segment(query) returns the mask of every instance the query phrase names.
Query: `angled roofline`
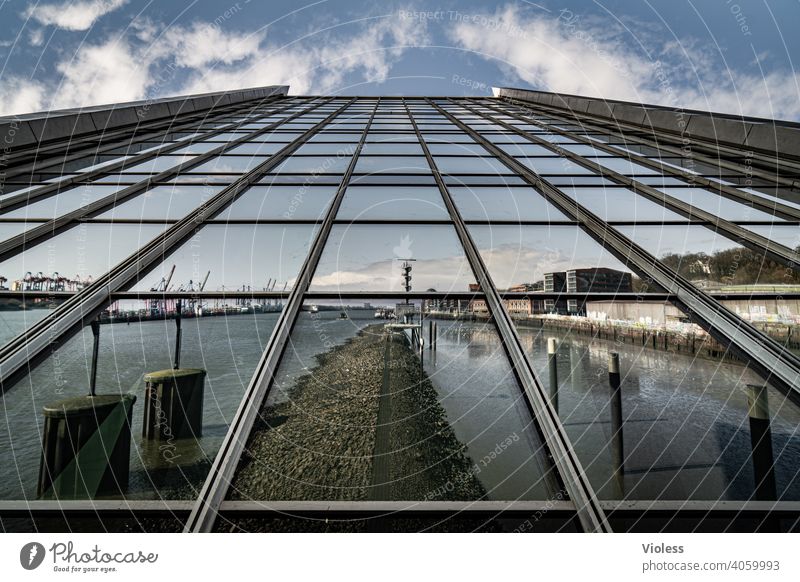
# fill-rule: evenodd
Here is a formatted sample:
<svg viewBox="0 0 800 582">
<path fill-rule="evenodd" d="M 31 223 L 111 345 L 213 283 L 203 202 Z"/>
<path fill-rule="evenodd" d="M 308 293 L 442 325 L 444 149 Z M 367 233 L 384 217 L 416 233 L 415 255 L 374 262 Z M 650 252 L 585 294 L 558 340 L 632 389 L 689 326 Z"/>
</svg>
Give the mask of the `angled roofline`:
<svg viewBox="0 0 800 582">
<path fill-rule="evenodd" d="M 583 114 L 623 124 L 630 124 L 690 139 L 694 138 L 744 149 L 751 149 L 771 153 L 777 152 L 800 157 L 800 123 L 789 121 L 745 116 L 632 102 L 534 90 L 505 87 L 493 87 L 494 97 L 548 106 L 566 111 L 572 114 Z"/>
<path fill-rule="evenodd" d="M 102 132 L 127 126 L 135 126 L 143 122 L 172 118 L 180 114 L 212 110 L 216 107 L 277 96 L 287 96 L 289 87 L 285 85 L 276 85 L 142 100 L 136 101 L 30 113 L 0 117 L 0 149 L 5 153 L 23 148 L 30 148 L 43 143 L 78 137 L 97 132 Z"/>
</svg>

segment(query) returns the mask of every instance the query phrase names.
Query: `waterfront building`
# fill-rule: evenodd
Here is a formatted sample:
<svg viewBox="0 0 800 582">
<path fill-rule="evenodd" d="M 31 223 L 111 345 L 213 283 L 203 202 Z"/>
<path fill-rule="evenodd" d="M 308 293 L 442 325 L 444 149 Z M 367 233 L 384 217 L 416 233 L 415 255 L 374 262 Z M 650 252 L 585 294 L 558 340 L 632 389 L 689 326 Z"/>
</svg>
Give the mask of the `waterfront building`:
<svg viewBox="0 0 800 582">
<path fill-rule="evenodd" d="M 795 123 L 516 89 L 498 89 L 493 97 L 291 96 L 285 86 L 253 89 L 1 118 L 0 209 L 0 384 L 2 388 L 0 523 L 5 530 L 292 531 L 374 530 L 525 531 L 797 530 L 800 523 L 800 403 L 799 230 L 800 127 Z M 56 467 L 55 435 L 83 410 L 98 411 L 106 398 L 119 402 L 100 415 L 79 459 Z M 177 431 L 170 436 L 158 425 L 160 396 L 172 389 L 201 396 L 171 409 Z M 398 304 L 416 313 L 408 329 L 392 319 Z M 110 453 L 99 436 L 119 438 Z M 618 353 L 621 374 L 608 371 Z"/>
</svg>

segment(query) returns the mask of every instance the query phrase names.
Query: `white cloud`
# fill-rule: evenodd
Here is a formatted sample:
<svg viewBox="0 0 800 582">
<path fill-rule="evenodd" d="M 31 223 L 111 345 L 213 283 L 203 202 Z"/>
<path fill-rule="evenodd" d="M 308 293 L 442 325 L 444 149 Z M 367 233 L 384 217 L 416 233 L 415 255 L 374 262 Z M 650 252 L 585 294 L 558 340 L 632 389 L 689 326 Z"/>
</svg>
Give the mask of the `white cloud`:
<svg viewBox="0 0 800 582">
<path fill-rule="evenodd" d="M 25 78 L 4 76 L 3 81 L 0 85 L 0 115 L 6 115 L 12 113 L 16 113 L 38 111 L 44 108 L 46 101 L 46 88 L 42 83 Z"/>
<path fill-rule="evenodd" d="M 449 30 L 451 41 L 485 59 L 496 62 L 507 76 L 507 85 L 522 82 L 541 90 L 749 115 L 794 119 L 800 117 L 800 76 L 790 72 L 759 75 L 733 70 L 723 70 L 711 57 L 708 47 L 696 46 L 695 41 L 658 41 L 649 30 L 634 40 L 645 40 L 649 54 L 642 48 L 635 50 L 629 46 L 631 31 L 621 27 L 611 28 L 565 11 L 558 16 L 524 15 L 516 6 L 508 6 L 492 14 L 486 14 L 471 21 L 461 21 Z"/>
<path fill-rule="evenodd" d="M 348 25 L 335 33 L 310 34 L 308 38 L 285 47 L 268 42 L 265 32 L 227 31 L 210 23 L 196 23 L 185 26 L 173 26 L 164 30 L 149 20 L 143 20 L 126 35 L 115 36 L 99 42 L 81 44 L 70 57 L 62 59 L 55 67 L 62 77 L 57 81 L 39 83 L 37 87 L 47 87 L 45 92 L 29 91 L 17 98 L 8 95 L 2 103 L 0 114 L 118 102 L 175 94 L 186 94 L 272 84 L 290 84 L 294 94 L 337 92 L 349 81 L 379 83 L 388 76 L 393 64 L 407 48 L 426 41 L 425 29 L 414 21 L 383 18 Z M 51 94 L 50 100 L 43 103 L 43 96 Z"/>
<path fill-rule="evenodd" d="M 139 99 L 143 98 L 150 79 L 148 63 L 143 63 L 127 43 L 121 39 L 107 41 L 99 45 L 83 45 L 71 60 L 60 63 L 57 68 L 63 77 L 51 104 L 51 108 L 77 107 L 92 104 L 112 103 Z"/>
<path fill-rule="evenodd" d="M 417 22 L 403 19 L 383 18 L 362 26 L 355 33 L 347 34 L 343 32 L 336 37 L 325 34 L 311 36 L 300 43 L 285 47 L 274 45 L 262 45 L 259 51 L 235 67 L 213 67 L 195 71 L 184 89 L 188 93 L 221 90 L 228 88 L 275 84 L 289 84 L 293 94 L 334 92 L 342 89 L 348 75 L 357 74 L 361 82 L 378 83 L 386 79 L 394 61 L 401 56 L 408 47 L 418 45 L 427 41 L 427 30 Z"/>
<path fill-rule="evenodd" d="M 232 64 L 257 55 L 265 36 L 264 32 L 238 34 L 225 32 L 220 28 L 208 23 L 196 23 L 186 28 L 176 27 L 168 29 L 162 37 L 154 41 L 148 51 L 151 58 L 172 57 L 177 66 L 198 69 L 213 63 Z"/>
<path fill-rule="evenodd" d="M 84 0 L 73 2 L 65 2 L 58 4 L 36 4 L 29 6 L 24 13 L 25 17 L 33 19 L 44 25 L 52 25 L 64 29 L 74 31 L 88 30 L 101 17 L 116 10 L 126 4 L 127 0 Z"/>
<path fill-rule="evenodd" d="M 42 45 L 44 41 L 44 33 L 43 29 L 39 28 L 33 28 L 29 33 L 29 42 L 31 46 L 38 47 Z"/>
</svg>

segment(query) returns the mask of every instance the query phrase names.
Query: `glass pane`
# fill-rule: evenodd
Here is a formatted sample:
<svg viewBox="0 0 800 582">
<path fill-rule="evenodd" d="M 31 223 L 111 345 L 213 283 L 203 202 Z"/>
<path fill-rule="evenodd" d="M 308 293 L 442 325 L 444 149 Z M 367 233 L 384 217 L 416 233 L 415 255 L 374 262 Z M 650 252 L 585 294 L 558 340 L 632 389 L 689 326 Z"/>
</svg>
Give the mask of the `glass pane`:
<svg viewBox="0 0 800 582">
<path fill-rule="evenodd" d="M 207 200 L 222 190 L 223 186 L 157 186 L 150 189 L 97 216 L 96 218 L 158 220 L 175 220 L 180 219 Z"/>
<path fill-rule="evenodd" d="M 5 240 L 21 233 L 41 223 L 25 222 L 4 222 L 0 224 L 0 240 Z"/>
<path fill-rule="evenodd" d="M 4 214 L 3 218 L 37 218 L 52 219 L 87 205 L 120 190 L 118 186 L 83 185 L 66 190 L 42 200 L 37 201 L 25 206 Z"/>
<path fill-rule="evenodd" d="M 398 155 L 404 154 L 423 155 L 422 147 L 417 143 L 379 143 L 367 142 L 362 150 L 362 154 L 367 155 L 379 154 Z"/>
<path fill-rule="evenodd" d="M 266 160 L 267 156 L 218 156 L 187 171 L 194 173 L 224 173 L 239 174 L 244 173 L 254 168 Z"/>
<path fill-rule="evenodd" d="M 450 192 L 464 220 L 510 220 L 531 221 L 568 220 L 566 216 L 549 203 L 544 197 L 532 188 L 478 187 L 473 188 L 459 187 L 448 187 Z"/>
<path fill-rule="evenodd" d="M 574 291 L 619 292 L 633 291 L 634 282 L 629 269 L 580 229 L 574 226 L 481 226 L 471 225 L 469 229 L 496 286 L 501 289 L 519 288 L 537 291 Z"/>
<path fill-rule="evenodd" d="M 518 158 L 518 161 L 525 165 L 538 174 L 575 174 L 579 175 L 588 174 L 593 174 L 592 171 L 577 164 L 566 158 L 560 157 L 550 157 L 548 158 Z"/>
<path fill-rule="evenodd" d="M 394 329 L 375 319 L 372 305 L 306 305 L 295 326 L 268 401 L 262 409 L 260 421 L 248 440 L 245 461 L 241 463 L 229 495 L 231 499 L 362 500 L 397 500 L 548 499 L 556 495 L 558 488 L 548 470 L 549 465 L 496 332 L 486 324 L 468 324 L 468 329 L 453 321 L 441 321 L 437 352 L 416 349 L 410 330 Z"/>
<path fill-rule="evenodd" d="M 489 157 L 471 157 L 467 156 L 455 157 L 444 157 L 440 156 L 435 158 L 436 164 L 440 172 L 448 174 L 509 174 L 514 173 L 510 169 L 501 162 L 495 158 Z"/>
<path fill-rule="evenodd" d="M 510 155 L 515 156 L 541 156 L 552 157 L 555 153 L 543 146 L 532 143 L 517 143 L 519 144 L 503 145 L 498 147 Z"/>
<path fill-rule="evenodd" d="M 336 218 L 346 220 L 388 219 L 407 220 L 419 220 L 432 219 L 445 220 L 450 218 L 445 207 L 438 189 L 434 187 L 400 187 L 386 186 L 380 187 L 358 186 L 349 186 L 346 192 Z"/>
<path fill-rule="evenodd" d="M 49 314 L 50 311 L 59 305 L 61 301 L 53 300 L 37 300 L 24 302 L 20 299 L 0 298 L 0 347 L 5 344 Z M 15 282 L 11 282 L 13 288 Z"/>
<path fill-rule="evenodd" d="M 219 215 L 218 220 L 250 220 L 269 219 L 292 220 L 317 220 L 323 218 L 328 207 L 336 192 L 337 188 L 333 186 L 253 186 L 246 191 L 225 211 Z"/>
<path fill-rule="evenodd" d="M 422 156 L 359 156 L 355 169 L 355 173 L 362 174 L 366 174 L 382 172 L 393 173 L 430 173 L 430 168 L 426 159 Z"/>
<path fill-rule="evenodd" d="M 698 188 L 663 188 L 665 193 L 713 214 L 721 218 L 732 221 L 759 221 L 770 220 L 781 221 L 782 219 L 734 201 L 704 189 Z"/>
<path fill-rule="evenodd" d="M 331 174 L 343 174 L 347 168 L 350 162 L 351 156 L 292 156 L 287 159 L 276 167 L 272 172 L 276 174 L 286 173 Z"/>
<path fill-rule="evenodd" d="M 270 280 L 277 280 L 291 288 L 308 251 L 317 227 L 312 225 L 284 225 L 210 224 L 199 230 L 194 236 L 166 258 L 162 264 L 146 274 L 133 290 L 146 290 L 156 286 L 162 278 L 168 277 L 173 265 L 175 269 L 172 281 L 173 288 L 195 288 L 205 280 L 205 291 L 234 290 L 264 290 Z"/>
<path fill-rule="evenodd" d="M 194 155 L 162 155 L 142 162 L 127 166 L 119 172 L 126 173 L 158 173 L 176 166 L 195 157 Z"/>
<path fill-rule="evenodd" d="M 532 316 L 517 323 L 517 330 L 552 398 L 567 432 L 591 482 L 601 499 L 669 500 L 742 500 L 762 498 L 756 492 L 746 385 L 764 385 L 764 381 L 740 362 L 728 357 L 732 354 L 697 326 L 687 322 L 684 314 L 667 302 L 588 302 L 587 317 Z M 800 437 L 796 429 L 800 412 L 784 395 L 768 387 L 768 406 L 770 411 L 777 489 L 765 498 L 795 500 L 800 497 L 796 451 L 800 445 Z M 619 353 L 621 388 L 616 393 L 609 382 L 608 365 L 610 352 Z M 557 376 L 551 377 L 546 346 L 549 336 L 557 340 Z"/>
<path fill-rule="evenodd" d="M 284 144 L 276 143 L 254 142 L 244 143 L 226 151 L 225 154 L 248 155 L 267 156 L 275 153 L 284 147 Z"/>
<path fill-rule="evenodd" d="M 796 226 L 782 225 L 779 224 L 775 225 L 744 225 L 745 228 L 770 239 L 771 240 L 795 250 L 800 249 L 800 229 Z"/>
<path fill-rule="evenodd" d="M 703 226 L 667 226 L 663 227 L 643 226 L 621 226 L 617 229 L 630 238 L 699 288 L 713 291 L 746 292 L 751 285 L 782 284 L 787 283 L 787 270 L 785 266 L 765 258 L 763 254 L 747 249 Z M 793 279 L 797 270 L 790 273 Z"/>
<path fill-rule="evenodd" d="M 173 150 L 169 153 L 177 155 L 184 154 L 195 154 L 193 155 L 203 154 L 221 146 L 223 144 L 212 142 L 195 142 L 195 143 Z"/>
<path fill-rule="evenodd" d="M 196 497 L 278 317 L 278 312 L 241 313 L 242 307 L 231 304 L 225 309 L 211 302 L 203 307 L 204 317 L 192 317 L 193 310 L 187 309 L 182 325 L 181 367 L 205 370 L 201 418 L 202 436 L 173 434 L 161 440 L 142 437 L 145 409 L 149 403 L 145 395 L 145 374 L 172 368 L 175 345 L 175 324 L 162 315 L 150 318 L 150 304 L 143 302 L 128 302 L 126 306 L 115 305 L 116 323 L 106 315 L 100 328 L 100 350 L 98 359 L 97 390 L 98 395 L 135 394 L 131 426 L 130 474 L 127 488 L 99 493 L 95 498 L 159 499 L 192 499 Z M 40 465 L 44 407 L 67 398 L 84 396 L 88 392 L 92 345 L 92 332 L 86 328 L 5 393 L 0 408 L 0 462 L 7 469 L 5 478 L 0 481 L 0 499 L 36 499 Z"/>
<path fill-rule="evenodd" d="M 144 225 L 83 223 L 57 235 L 49 240 L 31 247 L 19 254 L 0 263 L 0 273 L 10 280 L 23 279 L 26 273 L 42 273 L 55 279 L 60 273 L 64 286 L 74 284 L 79 286 L 89 280 L 96 279 L 165 229 L 165 225 Z"/>
<path fill-rule="evenodd" d="M 466 290 L 473 277 L 462 248 L 453 227 L 442 225 L 355 225 L 333 227 L 309 289 L 323 291 L 354 290 L 400 291 L 402 287 L 401 268 L 405 259 L 414 259 L 412 266 L 412 290 Z"/>
<path fill-rule="evenodd" d="M 625 158 L 606 157 L 592 160 L 609 169 L 618 173 L 628 175 L 649 175 L 660 174 L 660 171 L 635 163 Z"/>
<path fill-rule="evenodd" d="M 562 188 L 563 192 L 573 198 L 590 212 L 605 220 L 614 221 L 686 221 L 686 218 L 653 201 L 624 188 Z"/>
</svg>

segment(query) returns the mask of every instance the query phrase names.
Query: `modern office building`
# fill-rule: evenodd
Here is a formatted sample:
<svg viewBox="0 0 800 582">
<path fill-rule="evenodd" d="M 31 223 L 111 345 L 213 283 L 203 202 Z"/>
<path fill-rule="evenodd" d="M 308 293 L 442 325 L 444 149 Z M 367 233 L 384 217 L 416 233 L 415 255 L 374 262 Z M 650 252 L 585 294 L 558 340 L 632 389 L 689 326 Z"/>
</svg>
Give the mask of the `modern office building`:
<svg viewBox="0 0 800 582">
<path fill-rule="evenodd" d="M 800 315 L 797 309 L 800 286 L 800 126 L 794 123 L 515 89 L 469 98 L 289 96 L 283 86 L 1 118 L 0 249 L 0 419 L 0 523 L 5 531 L 795 531 L 800 529 Z M 532 302 L 572 304 L 572 316 L 511 317 Z M 396 305 L 421 306 L 447 308 L 399 323 L 390 319 Z M 489 318 L 462 318 L 466 305 L 481 300 Z"/>
</svg>

